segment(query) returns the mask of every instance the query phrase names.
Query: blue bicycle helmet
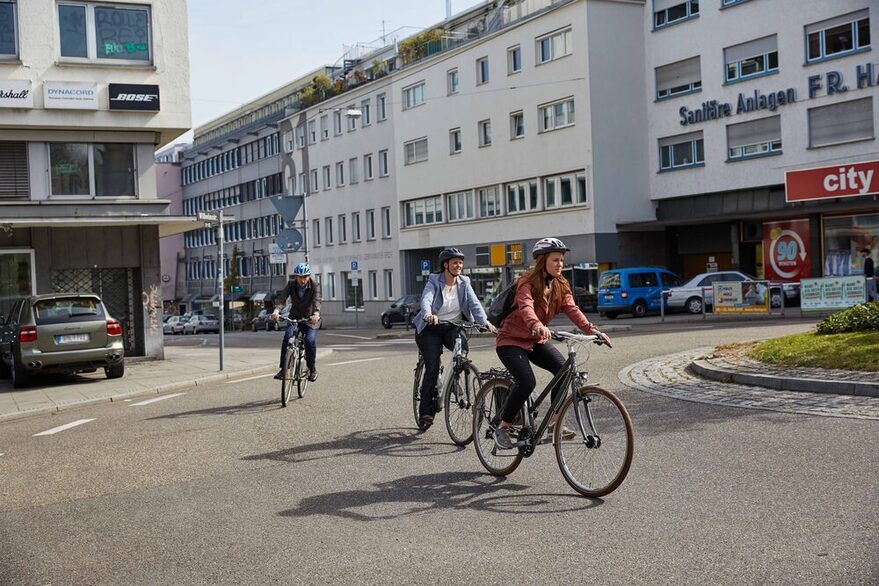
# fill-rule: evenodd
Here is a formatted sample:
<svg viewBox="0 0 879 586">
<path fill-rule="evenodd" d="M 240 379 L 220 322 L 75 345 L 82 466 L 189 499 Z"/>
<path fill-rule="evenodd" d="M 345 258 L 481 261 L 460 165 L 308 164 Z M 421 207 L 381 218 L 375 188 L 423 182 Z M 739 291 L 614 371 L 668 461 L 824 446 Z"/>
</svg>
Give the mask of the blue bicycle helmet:
<svg viewBox="0 0 879 586">
<path fill-rule="evenodd" d="M 309 263 L 300 263 L 296 265 L 296 266 L 293 272 L 294 276 L 309 276 L 311 273 L 311 269 Z"/>
</svg>

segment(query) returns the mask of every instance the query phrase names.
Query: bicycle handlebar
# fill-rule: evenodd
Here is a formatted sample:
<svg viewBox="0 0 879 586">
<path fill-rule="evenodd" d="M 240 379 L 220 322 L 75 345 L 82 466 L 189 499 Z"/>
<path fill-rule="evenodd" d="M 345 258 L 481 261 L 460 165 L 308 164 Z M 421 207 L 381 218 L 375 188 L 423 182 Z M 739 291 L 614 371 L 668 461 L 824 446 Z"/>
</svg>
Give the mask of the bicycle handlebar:
<svg viewBox="0 0 879 586">
<path fill-rule="evenodd" d="M 279 315 L 278 320 L 283 320 L 292 324 L 300 325 L 301 324 L 305 324 L 310 322 L 310 318 L 302 318 L 294 320 L 284 316 Z"/>
<path fill-rule="evenodd" d="M 462 329 L 469 330 L 476 329 L 480 333 L 484 333 L 490 331 L 486 326 L 481 325 L 473 323 L 458 323 L 446 320 L 439 320 L 436 325 L 452 325 Z"/>
<path fill-rule="evenodd" d="M 597 345 L 607 345 L 610 349 L 612 346 L 602 338 L 593 334 L 588 335 L 562 331 L 551 331 L 551 338 L 557 341 L 567 341 L 569 340 L 577 342 L 586 343 L 591 342 Z"/>
</svg>

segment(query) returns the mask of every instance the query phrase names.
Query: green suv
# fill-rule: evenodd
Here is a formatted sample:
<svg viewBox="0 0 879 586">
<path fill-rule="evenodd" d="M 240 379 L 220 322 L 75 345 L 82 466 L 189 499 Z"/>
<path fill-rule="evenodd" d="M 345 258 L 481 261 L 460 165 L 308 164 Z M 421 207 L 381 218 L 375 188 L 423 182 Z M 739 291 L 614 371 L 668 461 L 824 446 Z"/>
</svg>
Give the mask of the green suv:
<svg viewBox="0 0 879 586">
<path fill-rule="evenodd" d="M 11 377 L 14 388 L 26 386 L 34 375 L 45 373 L 64 373 L 93 372 L 102 367 L 108 378 L 118 378 L 124 375 L 124 352 L 121 324 L 109 315 L 101 299 L 95 294 L 57 293 L 23 298 L 15 302 L 8 316 L 0 316 L 0 376 Z"/>
</svg>

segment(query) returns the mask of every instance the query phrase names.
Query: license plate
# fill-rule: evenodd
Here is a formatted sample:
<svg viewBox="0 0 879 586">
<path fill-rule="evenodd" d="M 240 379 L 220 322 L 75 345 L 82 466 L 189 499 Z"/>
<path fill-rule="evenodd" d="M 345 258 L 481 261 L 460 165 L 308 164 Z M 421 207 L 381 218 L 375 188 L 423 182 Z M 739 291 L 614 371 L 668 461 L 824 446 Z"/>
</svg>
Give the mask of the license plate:
<svg viewBox="0 0 879 586">
<path fill-rule="evenodd" d="M 614 299 L 614 295 L 612 294 L 608 294 L 604 296 L 605 301 L 613 301 Z"/>
<path fill-rule="evenodd" d="M 56 342 L 59 344 L 66 344 L 83 343 L 88 342 L 90 338 L 88 334 L 73 334 L 69 335 L 64 335 L 56 336 Z"/>
</svg>

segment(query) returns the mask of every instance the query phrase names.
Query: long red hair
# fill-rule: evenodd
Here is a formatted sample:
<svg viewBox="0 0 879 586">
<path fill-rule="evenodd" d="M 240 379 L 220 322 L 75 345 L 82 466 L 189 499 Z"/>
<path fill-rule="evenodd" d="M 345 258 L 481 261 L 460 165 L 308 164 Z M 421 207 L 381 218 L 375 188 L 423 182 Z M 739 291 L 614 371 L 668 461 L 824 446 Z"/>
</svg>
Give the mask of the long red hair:
<svg viewBox="0 0 879 586">
<path fill-rule="evenodd" d="M 541 307 L 546 309 L 546 299 L 544 295 L 547 280 L 546 261 L 548 254 L 542 254 L 537 259 L 534 268 L 520 276 L 517 283 L 517 289 L 527 283 L 531 287 L 535 310 Z M 571 292 L 570 285 L 562 274 L 551 281 L 547 315 L 554 315 L 559 313 L 564 297 Z"/>
</svg>

